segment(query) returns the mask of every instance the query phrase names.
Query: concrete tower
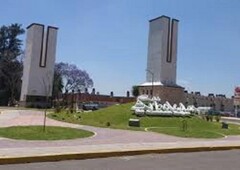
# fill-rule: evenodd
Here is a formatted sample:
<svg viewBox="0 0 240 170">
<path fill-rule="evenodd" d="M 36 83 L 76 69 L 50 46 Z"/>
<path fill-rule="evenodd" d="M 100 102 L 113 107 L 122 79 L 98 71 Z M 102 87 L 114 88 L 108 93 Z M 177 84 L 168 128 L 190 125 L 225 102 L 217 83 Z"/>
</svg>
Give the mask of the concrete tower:
<svg viewBox="0 0 240 170">
<path fill-rule="evenodd" d="M 170 18 L 166 16 L 163 16 L 156 18 L 149 21 L 150 23 L 149 33 L 148 46 L 147 69 L 147 73 L 146 78 L 147 82 L 152 82 L 152 77 L 153 81 L 160 85 L 173 86 L 177 86 L 176 83 L 176 73 L 177 51 L 177 47 L 178 27 L 178 23 L 179 21 L 175 19 L 170 19 Z"/>
<path fill-rule="evenodd" d="M 33 23 L 27 27 L 27 34 L 25 54 L 24 63 L 23 75 L 22 80 L 22 85 L 20 101 L 25 105 L 29 102 L 34 103 L 40 103 L 45 101 L 47 96 L 51 96 L 52 92 L 52 88 L 54 71 L 55 58 L 56 50 L 57 36 L 57 32 L 58 28 L 54 27 L 48 26 L 45 33 L 44 26 L 45 25 Z"/>
<path fill-rule="evenodd" d="M 185 100 L 184 95 L 184 88 L 176 84 L 176 80 L 177 58 L 177 49 L 178 27 L 178 20 L 165 16 L 160 16 L 160 17 L 153 19 L 149 21 L 149 29 L 148 50 L 147 61 L 146 78 L 146 82 L 139 85 L 139 95 L 147 95 L 150 97 L 156 96 L 160 97 L 162 102 L 169 101 L 171 104 L 183 102 Z"/>
</svg>

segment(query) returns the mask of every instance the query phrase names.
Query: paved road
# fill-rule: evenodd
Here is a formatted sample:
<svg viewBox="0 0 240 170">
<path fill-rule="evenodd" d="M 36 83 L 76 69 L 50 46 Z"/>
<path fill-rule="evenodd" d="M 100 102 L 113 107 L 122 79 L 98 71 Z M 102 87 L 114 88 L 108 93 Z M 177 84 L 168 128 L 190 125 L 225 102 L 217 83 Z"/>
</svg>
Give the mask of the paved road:
<svg viewBox="0 0 240 170">
<path fill-rule="evenodd" d="M 143 155 L 139 156 L 119 157 L 99 159 L 80 160 L 66 161 L 57 162 L 39 163 L 20 164 L 10 165 L 0 165 L 0 170 L 51 170 L 67 170 L 65 169 L 74 170 L 161 170 L 210 170 L 238 170 L 240 166 L 239 156 L 240 154 L 240 150 L 233 150 L 231 151 L 225 151 L 203 152 L 187 153 L 167 154 L 163 154 Z"/>
</svg>

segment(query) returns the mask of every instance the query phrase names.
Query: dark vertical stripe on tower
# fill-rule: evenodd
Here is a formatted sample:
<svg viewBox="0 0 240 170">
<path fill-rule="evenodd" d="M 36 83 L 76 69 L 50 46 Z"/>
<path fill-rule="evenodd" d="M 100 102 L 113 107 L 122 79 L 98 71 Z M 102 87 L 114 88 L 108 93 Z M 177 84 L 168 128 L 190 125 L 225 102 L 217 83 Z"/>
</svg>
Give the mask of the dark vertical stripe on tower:
<svg viewBox="0 0 240 170">
<path fill-rule="evenodd" d="M 171 21 L 170 23 L 171 19 L 169 17 L 168 20 L 168 30 L 167 45 L 167 51 L 166 60 L 168 63 L 169 61 L 170 63 L 169 58 L 171 47 L 170 41 L 171 33 L 171 29 L 170 31 L 171 27 Z"/>
<path fill-rule="evenodd" d="M 42 32 L 41 43 L 40 56 L 39 65 L 40 67 L 44 67 L 46 66 L 42 66 L 41 62 L 42 60 L 43 49 L 44 43 L 44 25 L 40 25 L 42 28 Z"/>
<path fill-rule="evenodd" d="M 44 57 L 45 55 L 44 60 L 44 66 L 42 67 L 46 67 L 47 60 L 48 56 L 48 50 L 49 42 L 49 38 L 50 30 L 53 29 L 57 29 L 55 30 L 59 29 L 57 27 L 49 26 L 48 25 L 47 31 L 45 45 L 45 52 Z"/>
<path fill-rule="evenodd" d="M 48 25 L 46 36 L 45 49 L 45 53 L 44 57 L 45 55 L 44 60 L 44 67 L 46 67 L 47 58 L 48 56 L 47 57 L 48 51 L 48 46 L 49 36 L 50 28 Z"/>
<path fill-rule="evenodd" d="M 174 24 L 175 22 L 174 21 L 176 20 L 172 19 L 171 28 L 171 34 L 170 47 L 170 51 L 168 59 L 168 62 L 171 62 L 172 60 L 172 50 L 173 40 L 174 28 Z"/>
</svg>

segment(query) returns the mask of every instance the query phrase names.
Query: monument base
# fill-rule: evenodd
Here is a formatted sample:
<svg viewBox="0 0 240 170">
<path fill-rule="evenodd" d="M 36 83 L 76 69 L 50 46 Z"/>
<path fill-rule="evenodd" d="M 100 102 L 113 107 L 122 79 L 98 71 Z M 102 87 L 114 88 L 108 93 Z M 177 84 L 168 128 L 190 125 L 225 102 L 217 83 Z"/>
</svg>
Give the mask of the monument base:
<svg viewBox="0 0 240 170">
<path fill-rule="evenodd" d="M 180 86 L 173 86 L 159 85 L 155 85 L 153 86 L 139 86 L 139 95 L 143 95 L 156 96 L 160 97 L 161 101 L 163 103 L 167 101 L 171 104 L 179 104 L 180 102 L 184 103 L 186 99 L 185 98 L 184 88 Z M 153 90 L 153 94 L 151 94 L 152 92 Z"/>
<path fill-rule="evenodd" d="M 28 95 L 27 94 L 26 99 L 25 101 L 21 101 L 19 102 L 19 106 L 27 107 L 36 108 L 47 108 L 45 107 L 49 108 L 51 107 L 51 103 L 48 101 L 47 100 L 46 96 L 36 96 Z"/>
</svg>

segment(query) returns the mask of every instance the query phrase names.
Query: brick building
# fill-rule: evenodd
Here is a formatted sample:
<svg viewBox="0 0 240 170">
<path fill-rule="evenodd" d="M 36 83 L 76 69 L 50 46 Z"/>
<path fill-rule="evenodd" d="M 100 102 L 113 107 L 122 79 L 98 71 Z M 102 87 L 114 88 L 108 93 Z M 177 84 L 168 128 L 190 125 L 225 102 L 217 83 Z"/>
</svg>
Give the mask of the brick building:
<svg viewBox="0 0 240 170">
<path fill-rule="evenodd" d="M 236 87 L 234 91 L 234 103 L 235 115 L 239 117 L 240 115 L 240 87 Z"/>
<path fill-rule="evenodd" d="M 136 98 L 134 97 L 130 97 L 129 93 L 128 91 L 126 96 L 114 96 L 112 91 L 110 94 L 111 95 L 103 95 L 92 93 L 91 94 L 86 92 L 82 93 L 78 92 L 79 93 L 73 93 L 63 94 L 61 97 L 61 98 L 66 100 L 69 103 L 97 103 L 102 104 L 108 106 L 108 105 L 119 104 L 127 103 L 131 102 L 135 102 L 136 100 Z"/>
<path fill-rule="evenodd" d="M 153 94 L 153 96 L 157 96 L 160 97 L 162 103 L 166 102 L 167 101 L 171 104 L 179 104 L 180 102 L 187 106 L 188 105 L 193 105 L 197 107 L 211 107 L 218 111 L 233 111 L 234 109 L 234 102 L 233 104 L 234 99 L 232 98 L 228 98 L 224 95 L 220 94 L 215 95 L 210 93 L 208 96 L 201 95 L 201 93 L 199 92 L 193 92 L 189 93 L 186 91 L 181 87 L 172 87 L 160 85 L 148 86 L 144 86 L 140 85 L 139 87 L 139 91 L 140 95 L 148 95 L 150 98 Z"/>
</svg>

